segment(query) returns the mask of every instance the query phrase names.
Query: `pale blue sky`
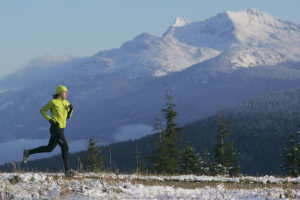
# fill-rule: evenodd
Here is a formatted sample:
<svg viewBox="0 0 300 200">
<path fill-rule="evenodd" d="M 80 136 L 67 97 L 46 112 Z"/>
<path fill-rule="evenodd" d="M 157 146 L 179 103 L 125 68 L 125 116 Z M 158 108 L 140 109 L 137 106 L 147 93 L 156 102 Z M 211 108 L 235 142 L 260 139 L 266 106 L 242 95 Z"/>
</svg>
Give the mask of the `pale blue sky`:
<svg viewBox="0 0 300 200">
<path fill-rule="evenodd" d="M 32 60 L 47 56 L 63 56 L 82 57 L 91 56 L 101 50 L 115 48 L 119 47 L 124 42 L 130 40 L 141 33 L 146 32 L 157 36 L 161 36 L 173 22 L 176 17 L 183 17 L 193 21 L 198 21 L 206 19 L 226 10 L 233 11 L 238 11 L 253 8 L 267 12 L 276 17 L 300 23 L 300 0 L 199 0 L 85 0 L 24 0 L 0 0 L 0 77 L 13 72 L 19 68 L 25 67 Z"/>
</svg>

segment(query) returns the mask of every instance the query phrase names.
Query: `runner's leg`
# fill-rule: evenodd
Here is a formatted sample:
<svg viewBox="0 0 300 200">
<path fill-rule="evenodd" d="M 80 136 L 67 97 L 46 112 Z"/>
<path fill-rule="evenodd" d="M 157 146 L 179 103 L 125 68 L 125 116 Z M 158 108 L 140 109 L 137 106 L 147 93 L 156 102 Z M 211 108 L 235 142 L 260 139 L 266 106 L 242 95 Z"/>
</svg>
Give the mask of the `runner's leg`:
<svg viewBox="0 0 300 200">
<path fill-rule="evenodd" d="M 50 138 L 47 146 L 42 146 L 29 150 L 29 153 L 30 155 L 33 154 L 46 152 L 50 152 L 57 146 L 56 137 L 53 135 L 52 134 Z"/>
<path fill-rule="evenodd" d="M 63 161 L 64 163 L 64 167 L 65 171 L 68 171 L 69 169 L 68 159 L 68 155 L 69 147 L 66 139 L 64 135 L 64 129 L 62 128 L 58 128 L 57 137 L 57 142 L 61 148 L 61 152 Z"/>
</svg>

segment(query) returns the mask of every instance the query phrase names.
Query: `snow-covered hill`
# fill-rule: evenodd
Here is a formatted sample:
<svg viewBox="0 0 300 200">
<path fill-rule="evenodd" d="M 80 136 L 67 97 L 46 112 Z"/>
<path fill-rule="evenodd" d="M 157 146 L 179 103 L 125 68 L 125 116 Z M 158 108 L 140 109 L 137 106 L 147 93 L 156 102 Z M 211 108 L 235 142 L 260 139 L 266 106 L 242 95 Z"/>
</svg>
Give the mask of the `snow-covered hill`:
<svg viewBox="0 0 300 200">
<path fill-rule="evenodd" d="M 34 61 L 27 67 L 1 79 L 0 84 L 0 119 L 1 133 L 0 143 L 15 141 L 19 144 L 24 143 L 23 139 L 30 141 L 34 139 L 47 139 L 49 135 L 48 131 L 49 125 L 41 115 L 39 109 L 50 99 L 57 85 L 65 84 L 69 89 L 69 100 L 74 106 L 74 115 L 68 122 L 68 127 L 66 131 L 67 138 L 71 140 L 86 140 L 91 137 L 98 139 L 101 143 L 105 143 L 140 137 L 152 132 L 152 127 L 158 114 L 165 103 L 165 92 L 164 83 L 167 83 L 172 91 L 179 115 L 177 120 L 181 123 L 186 123 L 214 113 L 220 109 L 275 90 L 281 90 L 298 87 L 300 80 L 300 25 L 275 18 L 266 13 L 251 9 L 246 11 L 236 12 L 225 12 L 204 21 L 192 22 L 178 17 L 161 37 L 143 33 L 132 40 L 124 43 L 120 48 L 109 50 L 101 51 L 90 57 L 82 58 L 48 58 Z M 13 145 L 23 149 L 23 145 Z M 22 149 L 15 149 L 18 153 Z M 25 145 L 28 148 L 34 147 Z"/>
</svg>

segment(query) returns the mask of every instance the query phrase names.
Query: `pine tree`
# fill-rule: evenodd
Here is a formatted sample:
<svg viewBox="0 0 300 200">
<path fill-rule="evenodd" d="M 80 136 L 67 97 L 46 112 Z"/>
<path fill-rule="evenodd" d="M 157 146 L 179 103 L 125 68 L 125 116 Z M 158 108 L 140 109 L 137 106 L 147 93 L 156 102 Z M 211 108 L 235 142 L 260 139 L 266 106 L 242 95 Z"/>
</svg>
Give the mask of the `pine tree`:
<svg viewBox="0 0 300 200">
<path fill-rule="evenodd" d="M 104 164 L 104 160 L 102 156 L 99 154 L 101 154 L 101 150 L 99 146 L 96 145 L 96 140 L 92 138 L 89 140 L 89 144 L 88 147 L 87 152 L 84 159 L 83 158 L 83 162 L 86 166 L 86 170 L 88 171 L 97 172 L 102 171 Z"/>
<path fill-rule="evenodd" d="M 180 168 L 179 159 L 180 154 L 179 143 L 181 138 L 181 134 L 182 128 L 179 127 L 179 124 L 175 123 L 174 120 L 178 113 L 173 109 L 176 105 L 171 102 L 173 98 L 169 89 L 167 91 L 167 102 L 166 107 L 161 110 L 165 118 L 165 127 L 158 133 L 158 137 L 156 141 L 156 146 L 154 152 L 155 155 L 153 161 L 153 170 L 157 173 L 162 173 L 173 174 L 178 173 Z"/>
<path fill-rule="evenodd" d="M 238 176 L 240 174 L 241 168 L 240 166 L 236 166 L 237 158 L 237 154 L 235 148 L 234 143 L 235 142 L 231 141 L 230 140 L 227 153 L 228 161 L 228 167 L 229 175 L 232 176 Z"/>
<path fill-rule="evenodd" d="M 167 100 L 166 108 L 162 109 L 163 112 L 166 120 L 166 127 L 163 142 L 165 146 L 166 144 L 166 156 L 165 171 L 170 174 L 174 174 L 179 172 L 179 158 L 180 154 L 179 143 L 181 139 L 181 134 L 182 128 L 179 127 L 179 124 L 175 123 L 174 120 L 177 115 L 177 112 L 173 109 L 176 105 L 171 102 L 173 98 L 169 89 L 167 91 Z"/>
<path fill-rule="evenodd" d="M 283 163 L 281 166 L 282 169 L 290 176 L 295 177 L 299 176 L 300 173 L 299 162 L 300 164 L 299 160 L 300 152 L 299 145 L 296 145 L 294 141 L 294 137 L 293 134 L 290 134 L 289 137 L 288 146 L 287 148 L 283 148 L 283 154 L 282 152 L 283 159 Z"/>
<path fill-rule="evenodd" d="M 213 171 L 214 169 L 214 165 L 213 161 L 211 157 L 211 154 L 206 150 L 208 149 L 204 149 L 204 151 L 202 155 L 201 157 L 200 155 L 200 160 L 199 175 L 214 175 Z"/>
<path fill-rule="evenodd" d="M 196 152 L 193 146 L 188 142 L 185 147 L 181 157 L 181 173 L 184 174 L 198 174 L 200 169 L 200 158 L 198 154 Z"/>
<path fill-rule="evenodd" d="M 135 155 L 136 157 L 136 173 L 144 173 L 146 169 L 145 166 L 145 165 L 141 156 L 141 152 L 139 150 L 137 146 Z"/>
<path fill-rule="evenodd" d="M 300 174 L 300 142 L 298 142 L 296 146 L 297 150 L 296 157 L 297 166 L 298 170 L 298 177 Z M 297 133 L 298 136 L 300 134 L 299 130 Z"/>
<path fill-rule="evenodd" d="M 154 130 L 157 136 L 155 139 L 154 144 L 155 142 L 155 148 L 153 152 L 153 154 L 154 156 L 149 159 L 152 161 L 152 170 L 156 173 L 160 174 L 164 172 L 164 163 L 166 159 L 166 154 L 165 156 L 166 149 L 165 149 L 166 147 L 163 142 L 165 137 L 165 129 L 163 125 L 163 123 L 161 119 L 161 113 L 156 119 L 156 123 L 154 127 Z"/>
<path fill-rule="evenodd" d="M 218 120 L 219 126 L 217 138 L 217 143 L 214 147 L 215 155 L 215 167 L 214 172 L 217 174 L 223 175 L 227 174 L 231 176 L 238 175 L 240 171 L 241 167 L 236 167 L 237 156 L 235 150 L 233 141 L 225 142 L 225 141 L 230 135 L 231 129 L 230 125 L 225 126 L 225 120 L 223 119 L 222 112 L 219 112 L 219 122 Z"/>
</svg>

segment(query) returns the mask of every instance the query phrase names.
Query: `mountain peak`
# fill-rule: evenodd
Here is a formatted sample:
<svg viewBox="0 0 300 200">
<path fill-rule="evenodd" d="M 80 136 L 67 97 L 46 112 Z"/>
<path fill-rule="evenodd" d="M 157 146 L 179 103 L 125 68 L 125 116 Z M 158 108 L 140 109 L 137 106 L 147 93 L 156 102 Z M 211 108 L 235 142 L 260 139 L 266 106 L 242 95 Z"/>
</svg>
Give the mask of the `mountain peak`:
<svg viewBox="0 0 300 200">
<path fill-rule="evenodd" d="M 236 12 L 230 11 L 228 10 L 223 13 L 225 13 L 229 15 L 233 13 L 237 13 L 239 14 L 244 13 L 250 15 L 255 15 L 257 16 L 270 15 L 266 12 L 262 11 L 252 8 L 250 8 L 250 9 L 238 11 Z"/>
<path fill-rule="evenodd" d="M 232 12 L 228 11 L 226 12 L 228 16 L 232 22 L 234 26 L 234 34 L 238 41 L 243 42 L 249 43 L 249 42 L 253 44 L 253 42 L 257 43 L 268 43 L 277 42 L 280 40 L 285 40 L 289 38 L 297 37 L 296 35 L 298 34 L 300 29 L 296 24 L 276 18 L 266 12 L 259 11 L 255 9 L 250 9 L 242 11 L 236 12 Z M 298 32 L 297 34 L 294 31 Z"/>
<path fill-rule="evenodd" d="M 299 38 L 300 26 L 294 23 L 276 18 L 266 12 L 260 11 L 252 8 L 252 9 L 245 10 L 236 12 L 228 11 L 220 13 L 213 17 L 202 21 L 190 22 L 187 23 L 183 18 L 177 18 L 174 23 L 164 35 L 164 36 L 171 36 L 184 43 L 185 43 L 202 47 L 211 47 L 223 50 L 229 48 L 232 44 L 239 43 L 248 43 L 257 45 L 262 44 L 277 43 L 283 40 L 290 40 L 290 38 Z"/>
<path fill-rule="evenodd" d="M 190 21 L 186 19 L 181 17 L 177 17 L 174 22 L 172 26 L 173 27 L 179 27 L 187 25 L 189 22 Z"/>
<path fill-rule="evenodd" d="M 255 8 L 250 8 L 252 9 L 248 9 L 244 12 L 246 12 L 250 15 L 254 15 L 258 16 L 269 15 L 268 13 L 254 9 Z"/>
<path fill-rule="evenodd" d="M 276 18 L 269 14 L 269 13 L 257 10 L 252 8 L 252 9 L 245 10 L 237 12 L 226 11 L 226 13 L 231 20 L 235 23 L 248 23 L 248 25 L 254 25 L 250 22 L 253 22 L 267 25 L 269 24 L 276 23 L 276 21 L 280 21 L 280 20 Z"/>
</svg>

